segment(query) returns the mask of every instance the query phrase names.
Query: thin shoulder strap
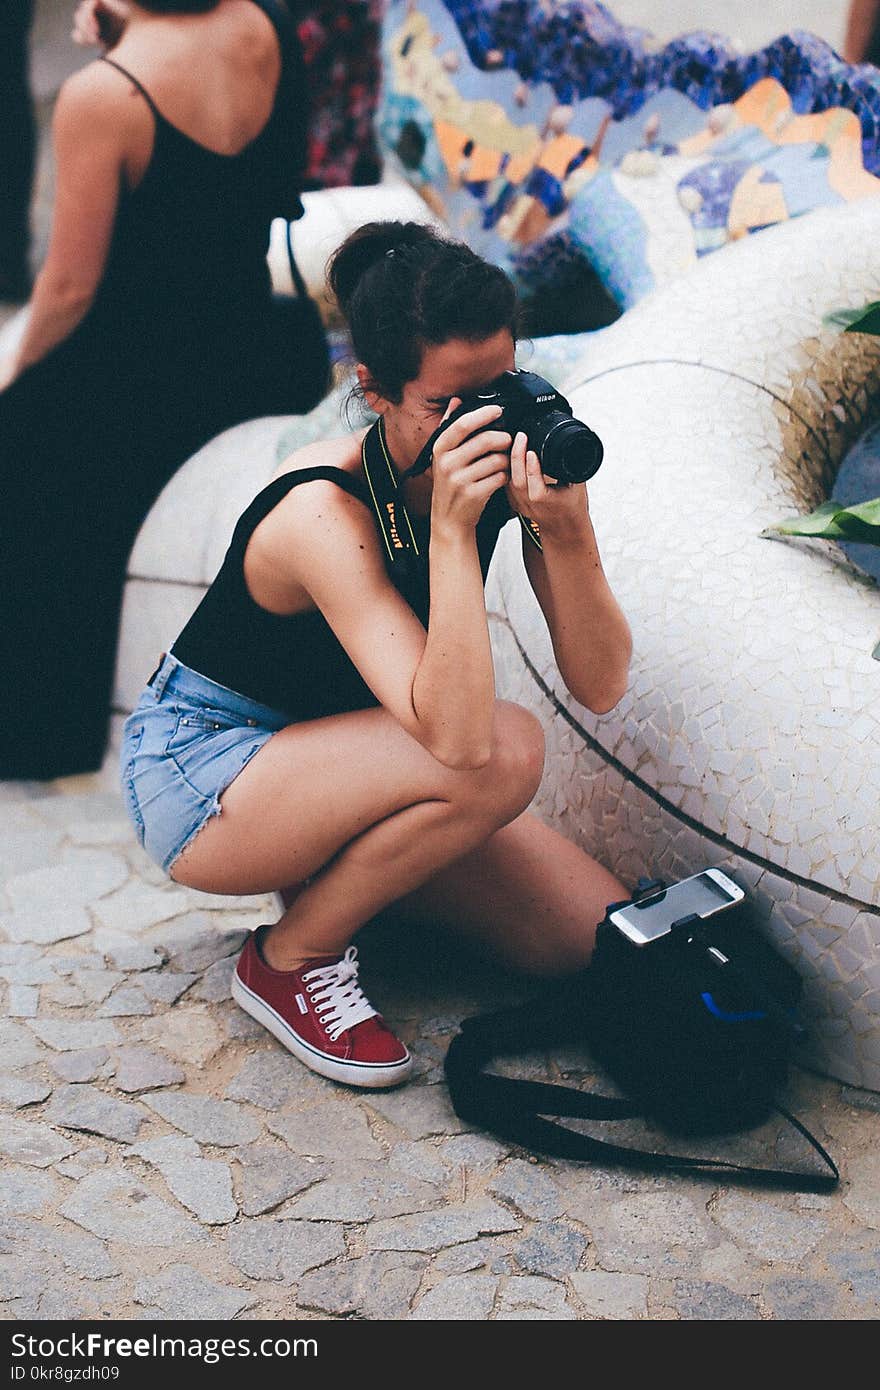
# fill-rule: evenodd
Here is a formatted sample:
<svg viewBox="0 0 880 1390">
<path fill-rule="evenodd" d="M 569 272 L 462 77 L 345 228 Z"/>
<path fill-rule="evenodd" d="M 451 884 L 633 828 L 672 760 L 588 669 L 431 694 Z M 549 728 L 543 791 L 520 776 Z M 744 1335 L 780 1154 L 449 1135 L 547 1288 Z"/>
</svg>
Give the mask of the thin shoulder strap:
<svg viewBox="0 0 880 1390">
<path fill-rule="evenodd" d="M 141 82 L 123 66 L 106 55 L 102 55 L 99 61 L 103 61 L 126 77 L 137 89 L 141 93 L 157 120 L 163 120 L 162 114 L 150 94 Z"/>
<path fill-rule="evenodd" d="M 309 468 L 293 470 L 274 479 L 261 490 L 241 515 L 235 527 L 224 564 L 231 560 L 235 571 L 239 573 L 239 566 L 252 534 L 263 519 L 293 488 L 311 480 L 320 479 L 332 481 L 357 498 L 372 510 L 369 496 L 365 487 L 359 480 L 342 469 L 330 466 L 317 466 Z"/>
<path fill-rule="evenodd" d="M 317 479 L 332 481 L 363 502 L 366 506 L 371 507 L 369 496 L 364 485 L 345 470 L 331 466 L 316 466 L 309 468 L 293 470 L 276 478 L 261 490 L 242 514 L 235 529 L 235 540 L 238 544 L 249 536 L 263 518 L 289 491 L 303 483 Z"/>
<path fill-rule="evenodd" d="M 304 482 L 320 479 L 334 482 L 350 494 L 369 504 L 369 496 L 366 488 L 360 480 L 343 469 L 327 465 L 290 471 L 282 475 L 269 484 L 269 488 L 279 487 L 279 499 L 294 487 Z"/>
</svg>

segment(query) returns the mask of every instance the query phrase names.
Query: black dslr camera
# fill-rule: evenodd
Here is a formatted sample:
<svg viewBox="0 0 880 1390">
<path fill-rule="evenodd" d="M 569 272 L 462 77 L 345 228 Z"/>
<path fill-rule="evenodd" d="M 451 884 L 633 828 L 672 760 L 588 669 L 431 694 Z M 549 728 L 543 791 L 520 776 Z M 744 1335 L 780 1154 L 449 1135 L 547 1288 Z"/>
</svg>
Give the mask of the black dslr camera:
<svg viewBox="0 0 880 1390">
<path fill-rule="evenodd" d="M 484 429 L 504 430 L 514 436 L 519 430 L 527 434 L 528 448 L 537 454 L 544 474 L 562 484 L 583 483 L 596 473 L 603 459 L 603 445 L 598 436 L 583 423 L 574 418 L 568 401 L 542 376 L 523 370 L 506 371 L 477 392 L 462 398 L 462 402 L 430 439 L 410 472 L 415 474 L 430 466 L 432 449 L 440 434 L 455 420 L 464 414 L 490 404 L 502 406 L 503 414 Z"/>
</svg>

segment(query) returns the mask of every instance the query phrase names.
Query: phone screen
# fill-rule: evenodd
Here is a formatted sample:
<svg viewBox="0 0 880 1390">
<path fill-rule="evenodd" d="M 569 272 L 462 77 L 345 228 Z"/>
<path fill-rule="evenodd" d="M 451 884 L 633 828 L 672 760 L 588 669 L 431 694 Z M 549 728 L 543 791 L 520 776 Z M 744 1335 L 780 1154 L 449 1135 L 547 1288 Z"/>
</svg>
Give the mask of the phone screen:
<svg viewBox="0 0 880 1390">
<path fill-rule="evenodd" d="M 674 922 L 691 914 L 705 917 L 739 900 L 707 874 L 703 873 L 672 885 L 661 895 L 627 907 L 612 915 L 612 920 L 622 924 L 620 919 L 634 929 L 639 938 L 650 940 L 668 931 Z"/>
</svg>

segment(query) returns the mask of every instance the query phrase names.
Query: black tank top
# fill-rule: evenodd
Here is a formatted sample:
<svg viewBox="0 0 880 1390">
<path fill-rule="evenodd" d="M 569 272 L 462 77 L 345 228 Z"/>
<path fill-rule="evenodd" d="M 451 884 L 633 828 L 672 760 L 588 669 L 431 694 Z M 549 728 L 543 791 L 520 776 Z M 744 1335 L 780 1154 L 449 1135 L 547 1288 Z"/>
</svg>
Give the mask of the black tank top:
<svg viewBox="0 0 880 1390">
<path fill-rule="evenodd" d="M 355 476 L 335 467 L 315 467 L 283 474 L 263 489 L 240 517 L 218 575 L 170 650 L 179 661 L 218 683 L 287 714 L 293 723 L 378 705 L 377 701 L 319 610 L 288 615 L 273 614 L 256 603 L 247 590 L 243 566 L 245 550 L 256 527 L 291 489 L 314 479 L 329 479 L 363 502 L 376 518 L 367 487 Z M 501 528 L 513 516 L 503 489 L 492 495 L 475 530 L 484 582 Z M 389 578 L 427 628 L 429 610 L 427 563 L 407 580 L 386 557 Z M 426 557 L 430 532 L 428 518 L 411 517 L 421 552 Z"/>
<path fill-rule="evenodd" d="M 259 135 L 235 155 L 220 155 L 189 137 L 166 119 L 140 81 L 111 58 L 103 59 L 130 79 L 149 104 L 155 119 L 154 147 L 148 168 L 136 189 L 123 190 L 108 259 L 92 315 L 105 319 L 111 332 L 124 328 L 129 352 L 138 352 L 138 335 L 184 337 L 210 343 L 210 334 L 233 322 L 264 316 L 272 289 L 266 259 L 270 222 L 275 215 L 295 219 L 302 211 L 299 197 L 306 154 L 306 88 L 301 50 L 291 15 L 278 0 L 253 0 L 274 24 L 281 48 L 281 72 L 271 115 Z"/>
</svg>

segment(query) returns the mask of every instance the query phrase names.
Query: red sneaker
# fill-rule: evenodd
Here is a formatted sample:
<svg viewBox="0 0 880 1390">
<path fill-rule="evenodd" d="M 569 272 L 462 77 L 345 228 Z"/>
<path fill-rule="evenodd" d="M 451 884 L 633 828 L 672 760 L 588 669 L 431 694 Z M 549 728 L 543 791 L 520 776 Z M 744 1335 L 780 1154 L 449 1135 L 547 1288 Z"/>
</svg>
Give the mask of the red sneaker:
<svg viewBox="0 0 880 1390">
<path fill-rule="evenodd" d="M 296 971 L 278 972 L 267 965 L 259 948 L 268 926 L 261 926 L 250 936 L 237 963 L 232 982 L 232 996 L 241 1008 L 263 1025 L 302 1062 L 325 1077 L 357 1087 L 388 1088 L 407 1079 L 412 1069 L 412 1057 L 370 1004 L 357 983 L 358 964 L 356 947 L 349 947 L 342 956 L 317 957 Z"/>
</svg>

